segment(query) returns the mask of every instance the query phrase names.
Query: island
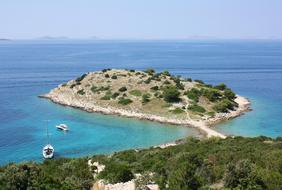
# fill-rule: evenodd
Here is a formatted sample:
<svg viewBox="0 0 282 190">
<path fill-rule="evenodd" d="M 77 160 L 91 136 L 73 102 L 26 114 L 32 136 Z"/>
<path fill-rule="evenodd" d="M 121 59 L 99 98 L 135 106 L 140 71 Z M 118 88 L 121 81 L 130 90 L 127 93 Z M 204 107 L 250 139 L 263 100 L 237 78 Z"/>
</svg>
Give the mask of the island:
<svg viewBox="0 0 282 190">
<path fill-rule="evenodd" d="M 122 69 L 105 69 L 100 71 L 86 73 L 79 77 L 66 83 L 60 85 L 46 94 L 40 96 L 40 97 L 49 99 L 54 102 L 65 106 L 69 106 L 81 109 L 90 112 L 99 112 L 105 114 L 110 114 L 128 117 L 148 120 L 178 125 L 185 125 L 196 128 L 205 133 L 209 137 L 215 137 L 226 138 L 226 136 L 210 128 L 218 123 L 238 116 L 244 113 L 250 109 L 250 102 L 245 98 L 236 94 L 224 84 L 214 85 L 206 84 L 200 80 L 193 80 L 190 78 L 183 78 L 179 76 L 175 76 L 166 71 L 157 73 L 154 69 L 149 69 L 142 71 Z"/>
</svg>

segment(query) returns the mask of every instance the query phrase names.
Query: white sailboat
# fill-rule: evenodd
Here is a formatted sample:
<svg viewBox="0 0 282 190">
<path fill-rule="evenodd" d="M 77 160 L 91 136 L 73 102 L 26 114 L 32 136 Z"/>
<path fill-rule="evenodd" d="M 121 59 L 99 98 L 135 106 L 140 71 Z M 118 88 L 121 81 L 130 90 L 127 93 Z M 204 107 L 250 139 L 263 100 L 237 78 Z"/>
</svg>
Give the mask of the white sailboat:
<svg viewBox="0 0 282 190">
<path fill-rule="evenodd" d="M 49 136 L 48 125 L 48 121 L 47 124 L 47 128 L 46 126 L 47 136 L 47 145 L 44 146 L 42 152 L 44 158 L 47 159 L 53 158 L 54 154 L 54 150 L 53 146 L 49 143 Z"/>
<path fill-rule="evenodd" d="M 65 124 L 60 124 L 55 127 L 58 129 L 64 131 L 69 131 L 69 129 L 67 125 Z"/>
</svg>

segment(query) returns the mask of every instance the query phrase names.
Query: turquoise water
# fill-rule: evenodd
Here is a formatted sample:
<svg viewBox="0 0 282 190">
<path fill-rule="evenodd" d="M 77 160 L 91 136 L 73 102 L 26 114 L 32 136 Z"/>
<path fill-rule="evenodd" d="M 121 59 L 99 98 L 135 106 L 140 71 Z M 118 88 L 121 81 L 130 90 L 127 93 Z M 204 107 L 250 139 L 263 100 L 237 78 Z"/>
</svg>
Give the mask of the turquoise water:
<svg viewBox="0 0 282 190">
<path fill-rule="evenodd" d="M 202 79 L 206 82 L 214 84 L 224 82 L 240 94 L 249 98 L 252 102 L 253 111 L 241 117 L 217 126 L 216 130 L 228 134 L 248 136 L 264 135 L 272 137 L 282 136 L 282 84 L 282 42 L 264 41 L 223 41 L 217 42 L 205 41 L 91 41 L 38 42 L 32 41 L 0 42 L 0 163 L 15 162 L 26 160 L 41 160 L 41 148 L 46 142 L 44 120 L 49 119 L 50 139 L 56 150 L 56 156 L 74 157 L 93 154 L 106 153 L 133 148 L 146 147 L 167 142 L 190 135 L 198 135 L 197 131 L 187 128 L 160 124 L 151 122 L 83 112 L 75 109 L 56 105 L 44 99 L 36 98 L 40 94 L 45 93 L 59 84 L 74 78 L 85 72 L 99 70 L 105 68 L 126 68 L 143 69 L 152 67 L 159 71 L 166 69 L 173 73 L 198 79 Z M 72 130 L 68 133 L 58 132 L 54 127 L 57 123 L 67 123 Z"/>
</svg>

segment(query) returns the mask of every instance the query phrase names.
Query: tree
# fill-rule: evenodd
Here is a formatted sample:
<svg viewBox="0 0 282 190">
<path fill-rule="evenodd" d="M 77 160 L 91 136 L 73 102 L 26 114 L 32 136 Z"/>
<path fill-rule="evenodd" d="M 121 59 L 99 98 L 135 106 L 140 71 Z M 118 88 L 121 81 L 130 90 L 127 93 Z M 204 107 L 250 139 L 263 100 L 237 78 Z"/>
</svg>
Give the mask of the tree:
<svg viewBox="0 0 282 190">
<path fill-rule="evenodd" d="M 266 186 L 263 181 L 261 177 L 257 174 L 256 170 L 256 165 L 251 163 L 250 160 L 240 160 L 235 164 L 233 163 L 228 165 L 226 173 L 224 180 L 225 184 L 226 187 L 242 189 L 254 189 L 259 190 L 266 189 Z"/>
<path fill-rule="evenodd" d="M 224 96 L 230 100 L 234 100 L 236 98 L 236 94 L 230 89 L 228 88 L 224 90 Z"/>
<path fill-rule="evenodd" d="M 127 88 L 126 87 L 122 87 L 118 90 L 121 92 L 123 92 L 127 91 Z"/>
<path fill-rule="evenodd" d="M 142 97 L 142 103 L 144 104 L 149 102 L 150 101 L 150 97 L 151 95 L 147 93 L 145 94 L 143 94 Z"/>
<path fill-rule="evenodd" d="M 202 94 L 203 93 L 199 90 L 195 88 L 192 88 L 192 89 L 186 92 L 185 93 L 189 99 L 194 100 L 196 102 L 198 102 L 200 97 Z"/>
<path fill-rule="evenodd" d="M 153 75 L 155 72 L 155 70 L 151 68 L 148 69 L 144 71 L 144 72 L 150 75 Z"/>
<path fill-rule="evenodd" d="M 220 99 L 222 96 L 222 95 L 219 90 L 210 88 L 207 88 L 203 89 L 203 96 L 204 96 L 209 99 L 209 100 L 213 102 Z"/>
<path fill-rule="evenodd" d="M 237 107 L 237 104 L 236 103 L 231 101 L 227 99 L 224 99 L 220 101 L 215 105 L 214 104 L 213 109 L 218 112 L 222 112 L 226 113 L 230 111 L 228 110 L 233 110 L 236 105 Z"/>
<path fill-rule="evenodd" d="M 170 173 L 168 181 L 169 181 L 169 189 L 172 190 L 195 190 L 199 189 L 202 185 L 202 183 L 200 177 L 196 174 L 194 166 L 188 162 L 182 162 L 177 169 L 176 167 L 175 170 Z"/>
<path fill-rule="evenodd" d="M 161 73 L 166 76 L 170 76 L 170 75 L 169 71 L 165 70 Z"/>
<path fill-rule="evenodd" d="M 226 85 L 223 83 L 220 84 L 215 86 L 214 87 L 214 88 L 222 91 L 226 89 Z"/>
<path fill-rule="evenodd" d="M 176 87 L 172 85 L 170 85 L 163 88 L 163 96 L 165 101 L 170 102 L 178 102 L 180 100 L 179 97 L 180 93 Z"/>
<path fill-rule="evenodd" d="M 107 165 L 106 166 L 105 170 L 103 170 L 100 174 L 100 178 L 108 180 L 110 183 L 114 183 L 125 182 L 129 181 L 135 177 L 127 165 L 122 164 L 118 163 L 111 163 Z"/>
</svg>

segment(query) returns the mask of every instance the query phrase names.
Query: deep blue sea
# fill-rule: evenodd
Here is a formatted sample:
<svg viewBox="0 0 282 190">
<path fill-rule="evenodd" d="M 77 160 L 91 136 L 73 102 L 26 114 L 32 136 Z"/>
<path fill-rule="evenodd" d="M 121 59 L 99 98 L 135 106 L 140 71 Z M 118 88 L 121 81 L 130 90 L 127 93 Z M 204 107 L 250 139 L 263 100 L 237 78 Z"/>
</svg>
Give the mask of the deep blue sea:
<svg viewBox="0 0 282 190">
<path fill-rule="evenodd" d="M 42 161 L 41 149 L 46 143 L 46 124 L 45 120 L 49 120 L 50 142 L 54 145 L 57 157 L 73 157 L 103 153 L 111 153 L 116 151 L 134 148 L 141 148 L 168 142 L 191 135 L 200 135 L 193 129 L 137 120 L 86 112 L 54 104 L 47 100 L 36 97 L 47 92 L 59 84 L 74 78 L 86 72 L 98 70 L 105 68 L 125 68 L 140 69 L 153 68 L 158 71 L 167 70 L 174 74 L 203 80 L 207 83 L 215 84 L 224 82 L 239 94 L 247 97 L 251 100 L 253 110 L 243 116 L 217 126 L 216 130 L 228 134 L 246 136 L 256 136 L 263 135 L 273 137 L 282 136 L 282 41 L 112 41 L 18 41 L 0 42 L 0 164 L 29 160 Z M 68 133 L 63 133 L 56 130 L 55 125 L 61 123 L 67 123 L 72 130 Z"/>
</svg>

